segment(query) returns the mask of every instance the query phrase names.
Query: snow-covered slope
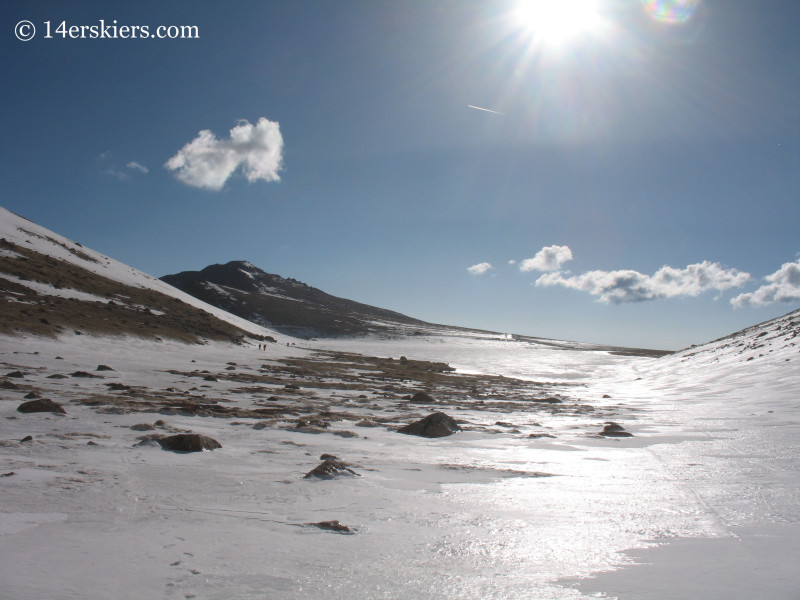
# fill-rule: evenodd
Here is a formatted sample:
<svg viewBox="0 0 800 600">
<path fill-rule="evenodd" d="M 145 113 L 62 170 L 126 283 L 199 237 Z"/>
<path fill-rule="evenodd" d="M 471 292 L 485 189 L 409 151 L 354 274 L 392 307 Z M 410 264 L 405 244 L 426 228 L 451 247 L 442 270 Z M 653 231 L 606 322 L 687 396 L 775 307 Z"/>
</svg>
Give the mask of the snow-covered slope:
<svg viewBox="0 0 800 600">
<path fill-rule="evenodd" d="M 0 207 L 0 237 L 2 244 L 0 251 L 0 283 L 6 302 L 31 302 L 27 289 L 39 296 L 63 298 L 90 303 L 108 303 L 110 299 L 113 306 L 130 305 L 130 295 L 123 289 L 143 290 L 176 299 L 240 330 L 258 336 L 280 337 L 274 331 L 242 319 L 201 301 L 147 274 L 83 246 Z M 103 288 L 107 296 L 99 296 L 65 285 L 61 280 L 68 265 L 73 275 L 69 282 L 87 287 Z M 156 316 L 164 308 L 158 305 L 138 307 L 128 307 L 146 309 Z M 31 253 L 50 259 L 49 263 L 41 259 L 34 269 Z M 120 334 L 130 333 L 118 321 L 113 324 Z M 112 289 L 102 284 L 104 280 L 119 283 Z M 48 304 L 43 301 L 41 309 L 45 310 Z M 23 316 L 15 313 L 14 318 L 19 320 Z M 95 314 L 86 317 L 96 320 Z M 198 335 L 203 336 L 205 332 L 197 331 Z"/>
</svg>

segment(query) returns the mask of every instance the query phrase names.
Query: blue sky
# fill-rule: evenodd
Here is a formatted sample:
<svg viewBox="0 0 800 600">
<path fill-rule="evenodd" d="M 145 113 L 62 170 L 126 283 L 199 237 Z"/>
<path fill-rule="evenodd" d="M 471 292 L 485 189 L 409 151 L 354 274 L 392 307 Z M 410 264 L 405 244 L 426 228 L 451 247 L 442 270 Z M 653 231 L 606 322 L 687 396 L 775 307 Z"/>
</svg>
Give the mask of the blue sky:
<svg viewBox="0 0 800 600">
<path fill-rule="evenodd" d="M 2 206 L 155 276 L 240 259 L 338 295 L 436 322 L 563 339 L 674 349 L 713 339 L 797 308 L 800 301 L 800 4 L 793 1 L 707 0 L 683 1 L 598 0 L 594 7 L 578 2 L 555 24 L 546 14 L 522 17 L 518 0 L 454 1 L 106 2 L 3 2 L 2 14 Z M 200 39 L 90 39 L 61 39 L 57 26 L 97 26 L 101 20 L 121 26 L 196 26 Z M 30 20 L 38 34 L 27 43 L 15 38 L 15 24 Z"/>
</svg>

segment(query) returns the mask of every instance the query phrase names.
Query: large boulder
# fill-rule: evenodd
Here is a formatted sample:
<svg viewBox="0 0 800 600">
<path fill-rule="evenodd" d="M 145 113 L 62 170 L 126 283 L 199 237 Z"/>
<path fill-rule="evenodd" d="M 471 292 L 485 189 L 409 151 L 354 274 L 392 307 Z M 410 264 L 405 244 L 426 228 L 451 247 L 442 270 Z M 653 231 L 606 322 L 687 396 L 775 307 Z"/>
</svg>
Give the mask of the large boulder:
<svg viewBox="0 0 800 600">
<path fill-rule="evenodd" d="M 222 447 L 220 443 L 210 437 L 194 433 L 184 433 L 160 438 L 158 441 L 163 449 L 178 452 L 200 452 L 204 450 L 214 450 Z"/>
<path fill-rule="evenodd" d="M 461 430 L 461 429 L 454 419 L 441 412 L 436 412 L 420 420 L 399 429 L 400 433 L 432 438 L 448 436 Z"/>
<path fill-rule="evenodd" d="M 40 399 L 33 400 L 23 403 L 17 408 L 18 412 L 27 413 L 48 412 L 58 414 L 66 414 L 66 412 L 62 406 L 50 399 L 42 398 Z"/>
</svg>

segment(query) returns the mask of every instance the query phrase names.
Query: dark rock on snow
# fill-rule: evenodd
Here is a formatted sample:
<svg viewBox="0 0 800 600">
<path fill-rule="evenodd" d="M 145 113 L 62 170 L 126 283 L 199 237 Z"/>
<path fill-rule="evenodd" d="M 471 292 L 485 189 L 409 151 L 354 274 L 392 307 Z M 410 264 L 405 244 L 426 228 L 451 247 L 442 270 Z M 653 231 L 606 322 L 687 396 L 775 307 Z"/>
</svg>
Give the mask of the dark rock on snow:
<svg viewBox="0 0 800 600">
<path fill-rule="evenodd" d="M 22 404 L 17 408 L 18 412 L 25 413 L 47 412 L 59 414 L 66 414 L 66 412 L 62 406 L 52 400 L 44 398 L 44 399 L 31 400 Z"/>
<path fill-rule="evenodd" d="M 626 431 L 623 427 L 616 423 L 612 422 L 608 422 L 604 427 L 603 431 L 599 435 L 606 437 L 633 437 L 633 434 Z"/>
<path fill-rule="evenodd" d="M 421 391 L 416 393 L 410 398 L 410 402 L 416 403 L 431 404 L 436 402 L 432 396 L 423 391 Z"/>
<path fill-rule="evenodd" d="M 345 462 L 333 459 L 327 459 L 304 476 L 304 478 L 332 479 L 340 476 L 355 477 L 361 476 L 349 468 Z"/>
<path fill-rule="evenodd" d="M 101 364 L 97 366 L 96 371 L 114 371 L 116 370 L 111 367 L 103 364 Z"/>
<path fill-rule="evenodd" d="M 204 450 L 214 450 L 222 447 L 220 443 L 210 437 L 194 433 L 180 434 L 164 437 L 158 440 L 163 449 L 178 452 L 200 452 Z"/>
<path fill-rule="evenodd" d="M 403 427 L 398 430 L 401 433 L 431 438 L 448 436 L 461 430 L 461 429 L 454 419 L 441 412 L 436 412 L 418 421 Z"/>
<path fill-rule="evenodd" d="M 333 520 L 329 521 L 325 521 L 314 523 L 310 523 L 306 524 L 309 526 L 318 527 L 317 528 L 342 534 L 354 534 L 355 532 L 349 527 L 341 523 L 337 520 Z"/>
</svg>

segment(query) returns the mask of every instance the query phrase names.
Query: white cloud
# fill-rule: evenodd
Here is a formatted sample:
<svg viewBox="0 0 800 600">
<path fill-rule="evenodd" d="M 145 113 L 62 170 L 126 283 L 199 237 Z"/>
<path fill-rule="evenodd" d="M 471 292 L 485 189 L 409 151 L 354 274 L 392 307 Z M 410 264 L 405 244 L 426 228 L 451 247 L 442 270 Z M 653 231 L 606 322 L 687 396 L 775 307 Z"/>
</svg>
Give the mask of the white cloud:
<svg viewBox="0 0 800 600">
<path fill-rule="evenodd" d="M 704 292 L 711 290 L 721 291 L 734 287 L 739 287 L 750 279 L 750 274 L 731 268 L 724 268 L 720 264 L 704 261 L 681 269 L 665 266 L 652 275 L 643 274 L 633 270 L 600 271 L 596 270 L 573 276 L 567 276 L 560 272 L 544 274 L 536 282 L 536 286 L 547 286 L 558 285 L 587 292 L 598 297 L 599 301 L 616 304 L 686 296 L 697 296 Z"/>
<path fill-rule="evenodd" d="M 468 272 L 474 275 L 482 275 L 494 268 L 490 263 L 486 262 L 480 263 L 467 268 Z"/>
<path fill-rule="evenodd" d="M 741 294 L 730 301 L 735 308 L 739 308 L 751 306 L 761 306 L 781 302 L 800 302 L 800 259 L 795 262 L 784 263 L 778 271 L 764 278 L 768 283 L 760 287 L 754 292 Z"/>
<path fill-rule="evenodd" d="M 164 164 L 167 169 L 175 172 L 176 177 L 190 186 L 218 191 L 240 166 L 249 182 L 262 179 L 268 182 L 281 180 L 278 173 L 282 168 L 283 141 L 278 123 L 261 117 L 255 125 L 243 120 L 230 130 L 230 139 L 217 139 L 211 131 L 207 130 L 200 131 L 195 139 L 188 143 Z"/>
<path fill-rule="evenodd" d="M 149 174 L 149 169 L 143 165 L 135 161 L 131 161 L 125 166 L 128 168 L 133 170 L 137 170 L 144 174 Z"/>
<path fill-rule="evenodd" d="M 563 246 L 553 245 L 548 247 L 544 247 L 532 258 L 524 259 L 519 265 L 520 270 L 524 272 L 536 270 L 539 271 L 556 271 L 560 270 L 563 264 L 573 259 L 572 252 L 568 246 Z"/>
</svg>

